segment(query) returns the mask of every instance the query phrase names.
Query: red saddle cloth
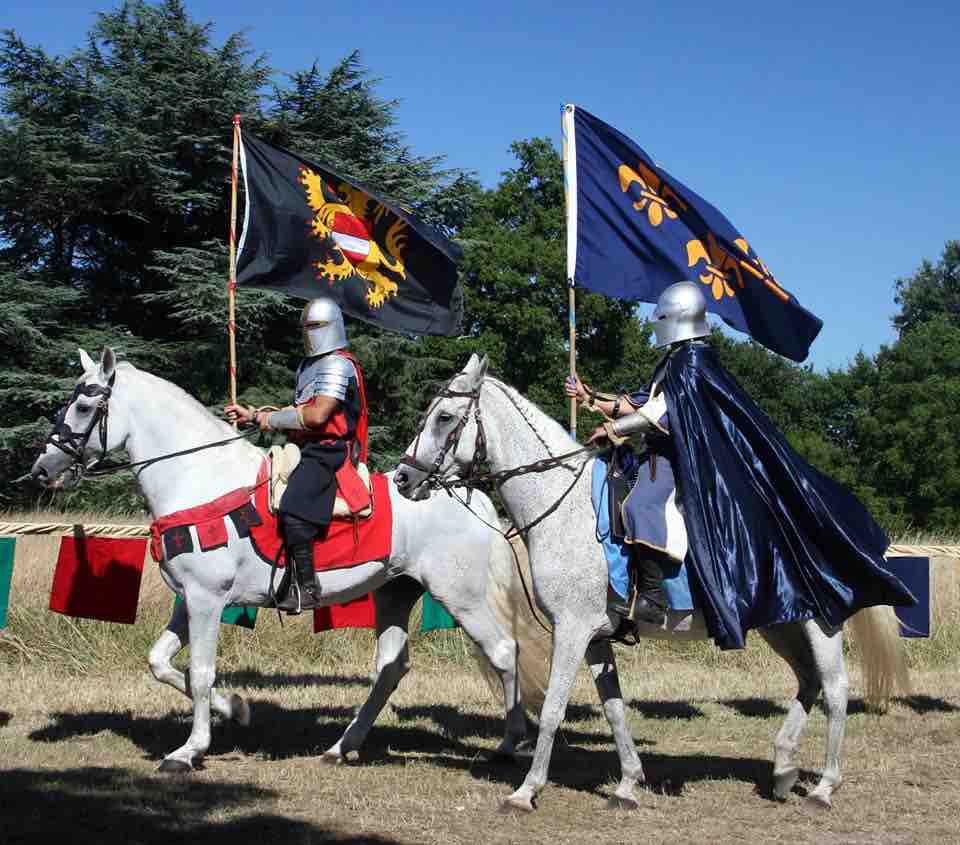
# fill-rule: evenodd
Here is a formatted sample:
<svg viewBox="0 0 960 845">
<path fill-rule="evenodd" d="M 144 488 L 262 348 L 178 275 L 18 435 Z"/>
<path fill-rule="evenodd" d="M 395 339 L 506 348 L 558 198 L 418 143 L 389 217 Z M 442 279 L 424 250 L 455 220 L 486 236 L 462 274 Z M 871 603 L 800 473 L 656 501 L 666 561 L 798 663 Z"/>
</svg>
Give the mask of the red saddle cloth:
<svg viewBox="0 0 960 845">
<path fill-rule="evenodd" d="M 259 556 L 267 563 L 285 566 L 279 522 L 268 508 L 268 461 L 264 460 L 259 471 L 256 486 L 232 491 L 209 503 L 160 517 L 151 524 L 151 554 L 157 562 L 161 561 L 165 551 L 168 561 L 183 553 L 192 553 L 194 549 L 190 527 L 194 525 L 201 552 L 225 546 L 229 542 L 225 520 L 231 519 L 240 538 L 249 537 Z M 339 569 L 389 557 L 392 549 L 392 511 L 387 478 L 380 473 L 371 476 L 372 487 L 373 515 L 363 520 L 333 520 L 324 540 L 317 540 L 314 547 L 315 570 Z M 375 614 L 371 593 L 346 603 L 314 609 L 314 632 L 343 627 L 375 627 Z"/>
<path fill-rule="evenodd" d="M 314 564 L 317 571 L 347 567 L 388 557 L 392 549 L 392 511 L 387 477 L 382 474 L 372 474 L 371 479 L 372 485 L 373 513 L 369 518 L 357 521 L 336 519 L 331 523 L 325 539 L 314 542 Z M 259 555 L 270 563 L 276 560 L 281 567 L 286 564 L 278 519 L 268 508 L 268 484 L 265 483 L 269 469 L 266 460 L 258 473 L 254 504 L 259 523 L 249 525 L 250 538 Z"/>
</svg>

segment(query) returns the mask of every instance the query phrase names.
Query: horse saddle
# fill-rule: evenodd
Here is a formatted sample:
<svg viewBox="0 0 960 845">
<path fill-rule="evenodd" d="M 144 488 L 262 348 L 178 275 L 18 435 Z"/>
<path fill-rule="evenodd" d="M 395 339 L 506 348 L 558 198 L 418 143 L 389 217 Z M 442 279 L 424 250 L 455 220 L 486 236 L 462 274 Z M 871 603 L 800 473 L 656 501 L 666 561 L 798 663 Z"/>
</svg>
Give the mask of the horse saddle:
<svg viewBox="0 0 960 845">
<path fill-rule="evenodd" d="M 333 513 L 333 519 L 356 520 L 369 518 L 373 512 L 372 488 L 369 470 L 363 462 L 355 466 L 349 459 L 336 472 L 337 493 Z M 299 447 L 294 444 L 288 443 L 283 446 L 273 446 L 269 449 L 268 456 L 270 463 L 269 495 L 268 499 L 270 512 L 274 515 L 278 512 L 281 500 L 293 472 L 299 464 L 301 456 Z"/>
</svg>

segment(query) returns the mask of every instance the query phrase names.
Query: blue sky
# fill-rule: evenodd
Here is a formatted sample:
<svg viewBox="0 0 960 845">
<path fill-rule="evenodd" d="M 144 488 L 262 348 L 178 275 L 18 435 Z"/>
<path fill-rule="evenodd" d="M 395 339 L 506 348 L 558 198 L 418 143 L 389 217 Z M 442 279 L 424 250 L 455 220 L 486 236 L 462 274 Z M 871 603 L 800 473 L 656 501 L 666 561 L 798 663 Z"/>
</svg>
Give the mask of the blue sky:
<svg viewBox="0 0 960 845">
<path fill-rule="evenodd" d="M 960 2 L 870 2 L 610 3 L 518 2 L 509 3 L 369 2 L 353 4 L 186 0 L 194 19 L 213 22 L 215 40 L 240 29 L 280 73 L 303 69 L 316 60 L 324 68 L 357 47 L 374 75 L 382 78 L 381 95 L 400 99 L 399 124 L 417 154 L 444 154 L 450 166 L 473 170 L 489 188 L 513 162 L 508 145 L 519 137 L 548 136 L 559 146 L 560 109 L 564 102 L 576 102 L 630 136 L 670 172 L 721 209 L 753 245 L 784 286 L 826 323 L 808 358 L 819 370 L 844 367 L 861 348 L 868 356 L 893 339 L 894 279 L 911 274 L 925 257 L 936 261 L 946 240 L 960 237 Z M 7 8 L 0 23 L 55 54 L 81 45 L 97 11 L 115 7 L 113 2 L 37 0 Z"/>
</svg>

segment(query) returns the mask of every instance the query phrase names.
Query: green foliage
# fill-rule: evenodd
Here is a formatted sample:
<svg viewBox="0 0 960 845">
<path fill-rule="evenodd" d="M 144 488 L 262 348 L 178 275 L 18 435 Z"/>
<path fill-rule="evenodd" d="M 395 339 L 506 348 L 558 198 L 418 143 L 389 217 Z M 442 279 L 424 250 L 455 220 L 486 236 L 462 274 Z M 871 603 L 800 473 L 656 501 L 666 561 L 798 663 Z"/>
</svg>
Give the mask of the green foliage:
<svg viewBox="0 0 960 845">
<path fill-rule="evenodd" d="M 922 530 L 950 530 L 960 526 L 960 441 L 957 422 L 960 418 L 960 327 L 945 315 L 938 315 L 908 331 L 895 346 L 883 348 L 878 355 L 876 387 L 868 401 L 869 413 L 863 416 L 858 426 L 863 453 L 861 459 L 870 462 L 875 486 L 891 508 L 904 514 L 910 521 L 910 528 Z"/>
<path fill-rule="evenodd" d="M 925 258 L 913 277 L 897 279 L 895 302 L 901 306 L 901 311 L 894 319 L 894 326 L 903 334 L 939 315 L 947 315 L 955 325 L 960 325 L 960 241 L 955 240 L 946 242 L 940 261 L 935 265 Z"/>
</svg>

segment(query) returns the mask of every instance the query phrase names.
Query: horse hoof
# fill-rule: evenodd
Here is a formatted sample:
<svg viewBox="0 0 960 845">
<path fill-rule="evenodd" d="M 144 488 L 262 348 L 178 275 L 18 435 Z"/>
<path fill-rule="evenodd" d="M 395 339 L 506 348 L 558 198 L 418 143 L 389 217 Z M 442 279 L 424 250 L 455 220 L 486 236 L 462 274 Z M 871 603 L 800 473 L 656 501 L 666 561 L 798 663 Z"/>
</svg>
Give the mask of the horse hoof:
<svg viewBox="0 0 960 845">
<path fill-rule="evenodd" d="M 615 795 L 607 801 L 607 808 L 612 810 L 633 811 L 638 810 L 640 806 L 638 801 L 634 798 Z"/>
<path fill-rule="evenodd" d="M 816 811 L 832 810 L 832 801 L 829 795 L 812 792 L 805 799 L 805 806 Z"/>
<path fill-rule="evenodd" d="M 170 774 L 184 774 L 192 772 L 192 768 L 189 764 L 177 759 L 171 758 L 165 758 L 158 768 L 159 772 Z"/>
<path fill-rule="evenodd" d="M 793 768 L 774 775 L 773 795 L 776 800 L 785 801 L 788 797 L 797 781 L 799 774 L 799 769 Z"/>
<path fill-rule="evenodd" d="M 231 720 L 243 727 L 249 727 L 251 722 L 251 709 L 247 702 L 237 694 L 233 694 L 230 700 Z"/>
<path fill-rule="evenodd" d="M 326 751 L 321 757 L 321 763 L 330 766 L 335 766 L 342 765 L 345 761 L 344 757 L 340 754 L 336 752 Z"/>
<path fill-rule="evenodd" d="M 533 799 L 519 798 L 511 796 L 503 801 L 500 806 L 500 810 L 501 814 L 509 814 L 517 812 L 526 813 L 531 813 L 535 810 L 535 806 Z"/>
</svg>

